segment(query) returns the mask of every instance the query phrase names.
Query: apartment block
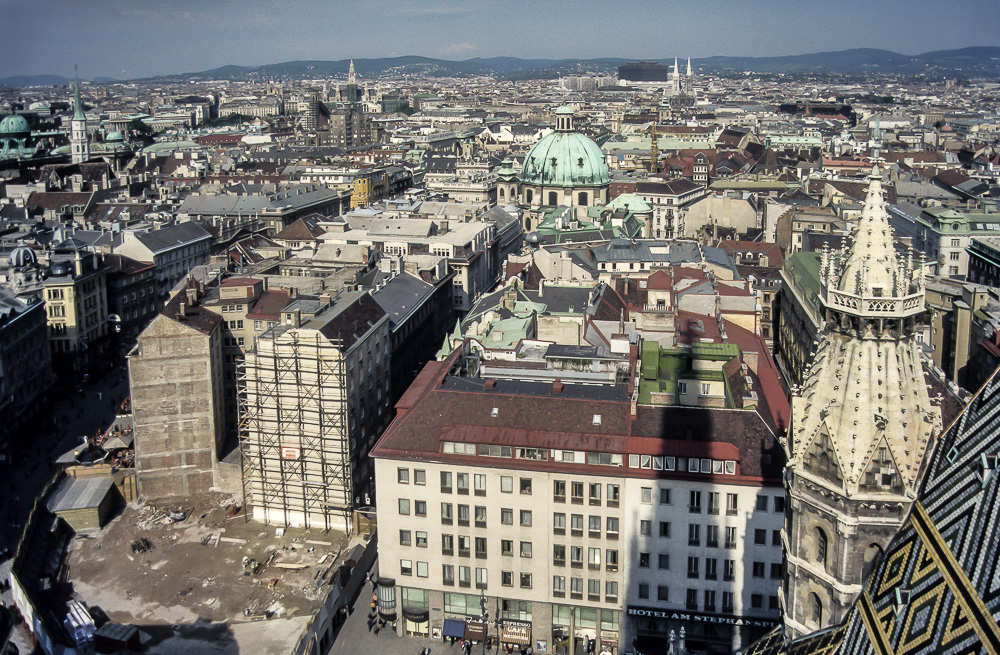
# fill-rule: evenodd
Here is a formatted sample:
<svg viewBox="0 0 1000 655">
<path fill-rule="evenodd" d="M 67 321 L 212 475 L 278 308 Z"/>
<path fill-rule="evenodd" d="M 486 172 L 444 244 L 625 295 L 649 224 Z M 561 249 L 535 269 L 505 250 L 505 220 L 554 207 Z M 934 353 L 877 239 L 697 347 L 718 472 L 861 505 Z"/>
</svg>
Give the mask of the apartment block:
<svg viewBox="0 0 1000 655">
<path fill-rule="evenodd" d="M 780 477 L 784 459 L 771 422 L 757 410 L 651 406 L 635 403 L 629 384 L 572 384 L 478 377 L 461 348 L 445 361 L 429 363 L 397 405 L 397 417 L 373 451 L 379 496 L 380 562 L 377 594 L 379 615 L 396 621 L 401 634 L 441 636 L 446 618 L 463 622 L 476 634 L 499 639 L 502 647 L 553 653 L 594 644 L 599 652 L 628 653 L 641 644 L 667 646 L 670 634 L 685 630 L 690 651 L 732 652 L 764 634 L 779 623 L 778 592 L 783 570 L 780 535 L 785 509 Z M 498 623 L 481 624 L 481 602 Z"/>
</svg>

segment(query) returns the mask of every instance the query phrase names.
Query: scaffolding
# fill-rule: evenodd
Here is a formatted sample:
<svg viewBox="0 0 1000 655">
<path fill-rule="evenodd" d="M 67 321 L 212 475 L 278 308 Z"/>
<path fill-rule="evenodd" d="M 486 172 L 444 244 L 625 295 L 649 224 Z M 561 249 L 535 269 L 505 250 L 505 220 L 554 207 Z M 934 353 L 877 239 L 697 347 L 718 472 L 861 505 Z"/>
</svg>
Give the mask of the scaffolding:
<svg viewBox="0 0 1000 655">
<path fill-rule="evenodd" d="M 253 518 L 262 522 L 327 530 L 351 530 L 352 476 L 347 418 L 347 384 L 342 344 L 312 329 L 276 328 L 261 336 L 238 372 L 240 431 L 240 446 L 243 457 L 243 484 L 244 506 L 252 510 Z"/>
</svg>

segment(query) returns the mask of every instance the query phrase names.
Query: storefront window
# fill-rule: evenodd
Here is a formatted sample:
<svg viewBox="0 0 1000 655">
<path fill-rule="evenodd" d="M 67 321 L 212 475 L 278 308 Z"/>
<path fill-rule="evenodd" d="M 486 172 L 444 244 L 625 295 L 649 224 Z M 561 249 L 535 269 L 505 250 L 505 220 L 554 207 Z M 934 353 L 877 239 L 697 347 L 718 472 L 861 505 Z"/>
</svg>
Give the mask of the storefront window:
<svg viewBox="0 0 1000 655">
<path fill-rule="evenodd" d="M 502 603 L 502 610 L 501 617 L 505 619 L 513 619 L 527 621 L 532 621 L 532 603 L 528 601 L 514 601 L 504 600 Z"/>
<path fill-rule="evenodd" d="M 611 610 L 601 610 L 601 631 L 617 631 L 619 628 L 619 620 L 620 612 Z"/>
<path fill-rule="evenodd" d="M 569 626 L 571 622 L 571 613 L 573 608 L 569 606 L 557 605 L 552 605 L 552 624 L 555 626 Z"/>
<path fill-rule="evenodd" d="M 429 594 L 428 590 L 400 587 L 403 606 L 408 609 L 419 610 L 429 610 Z"/>
<path fill-rule="evenodd" d="M 474 616 L 479 616 L 481 612 L 479 596 L 470 595 L 458 593 L 444 593 L 444 612 L 450 614 L 458 614 Z"/>
<path fill-rule="evenodd" d="M 576 628 L 592 629 L 596 629 L 597 625 L 597 609 L 590 608 L 574 607 L 575 621 Z"/>
</svg>

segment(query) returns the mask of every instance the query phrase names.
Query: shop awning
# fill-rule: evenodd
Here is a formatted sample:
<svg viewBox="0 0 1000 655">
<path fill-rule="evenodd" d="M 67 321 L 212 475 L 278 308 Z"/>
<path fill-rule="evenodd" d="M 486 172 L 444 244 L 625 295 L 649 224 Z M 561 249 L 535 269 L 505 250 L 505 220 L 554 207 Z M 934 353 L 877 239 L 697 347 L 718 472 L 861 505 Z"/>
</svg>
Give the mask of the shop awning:
<svg viewBox="0 0 1000 655">
<path fill-rule="evenodd" d="M 486 629 L 484 623 L 469 621 L 465 626 L 464 638 L 468 640 L 477 641 L 482 641 L 485 637 Z"/>
<path fill-rule="evenodd" d="M 448 637 L 463 638 L 466 633 L 466 621 L 459 619 L 450 619 L 446 618 L 444 621 L 443 629 L 442 633 L 444 637 Z"/>
<path fill-rule="evenodd" d="M 501 642 L 521 646 L 531 646 L 531 631 L 529 626 L 505 623 L 502 628 L 502 633 Z"/>
<path fill-rule="evenodd" d="M 429 621 L 429 611 L 427 610 L 414 609 L 403 607 L 402 612 L 403 616 L 408 620 L 415 623 L 421 623 Z"/>
</svg>

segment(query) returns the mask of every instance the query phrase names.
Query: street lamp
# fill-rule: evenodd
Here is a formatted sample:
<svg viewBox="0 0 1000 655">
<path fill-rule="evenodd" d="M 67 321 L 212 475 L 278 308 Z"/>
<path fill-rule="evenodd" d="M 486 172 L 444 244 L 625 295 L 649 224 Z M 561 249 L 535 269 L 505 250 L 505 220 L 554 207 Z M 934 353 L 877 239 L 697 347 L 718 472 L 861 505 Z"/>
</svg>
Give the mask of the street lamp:
<svg viewBox="0 0 1000 655">
<path fill-rule="evenodd" d="M 481 596 L 480 601 L 482 622 L 484 630 L 482 642 L 482 649 L 483 655 L 486 653 L 486 643 L 488 636 L 489 614 L 487 607 L 487 600 L 485 596 L 485 591 L 481 589 Z"/>
</svg>

